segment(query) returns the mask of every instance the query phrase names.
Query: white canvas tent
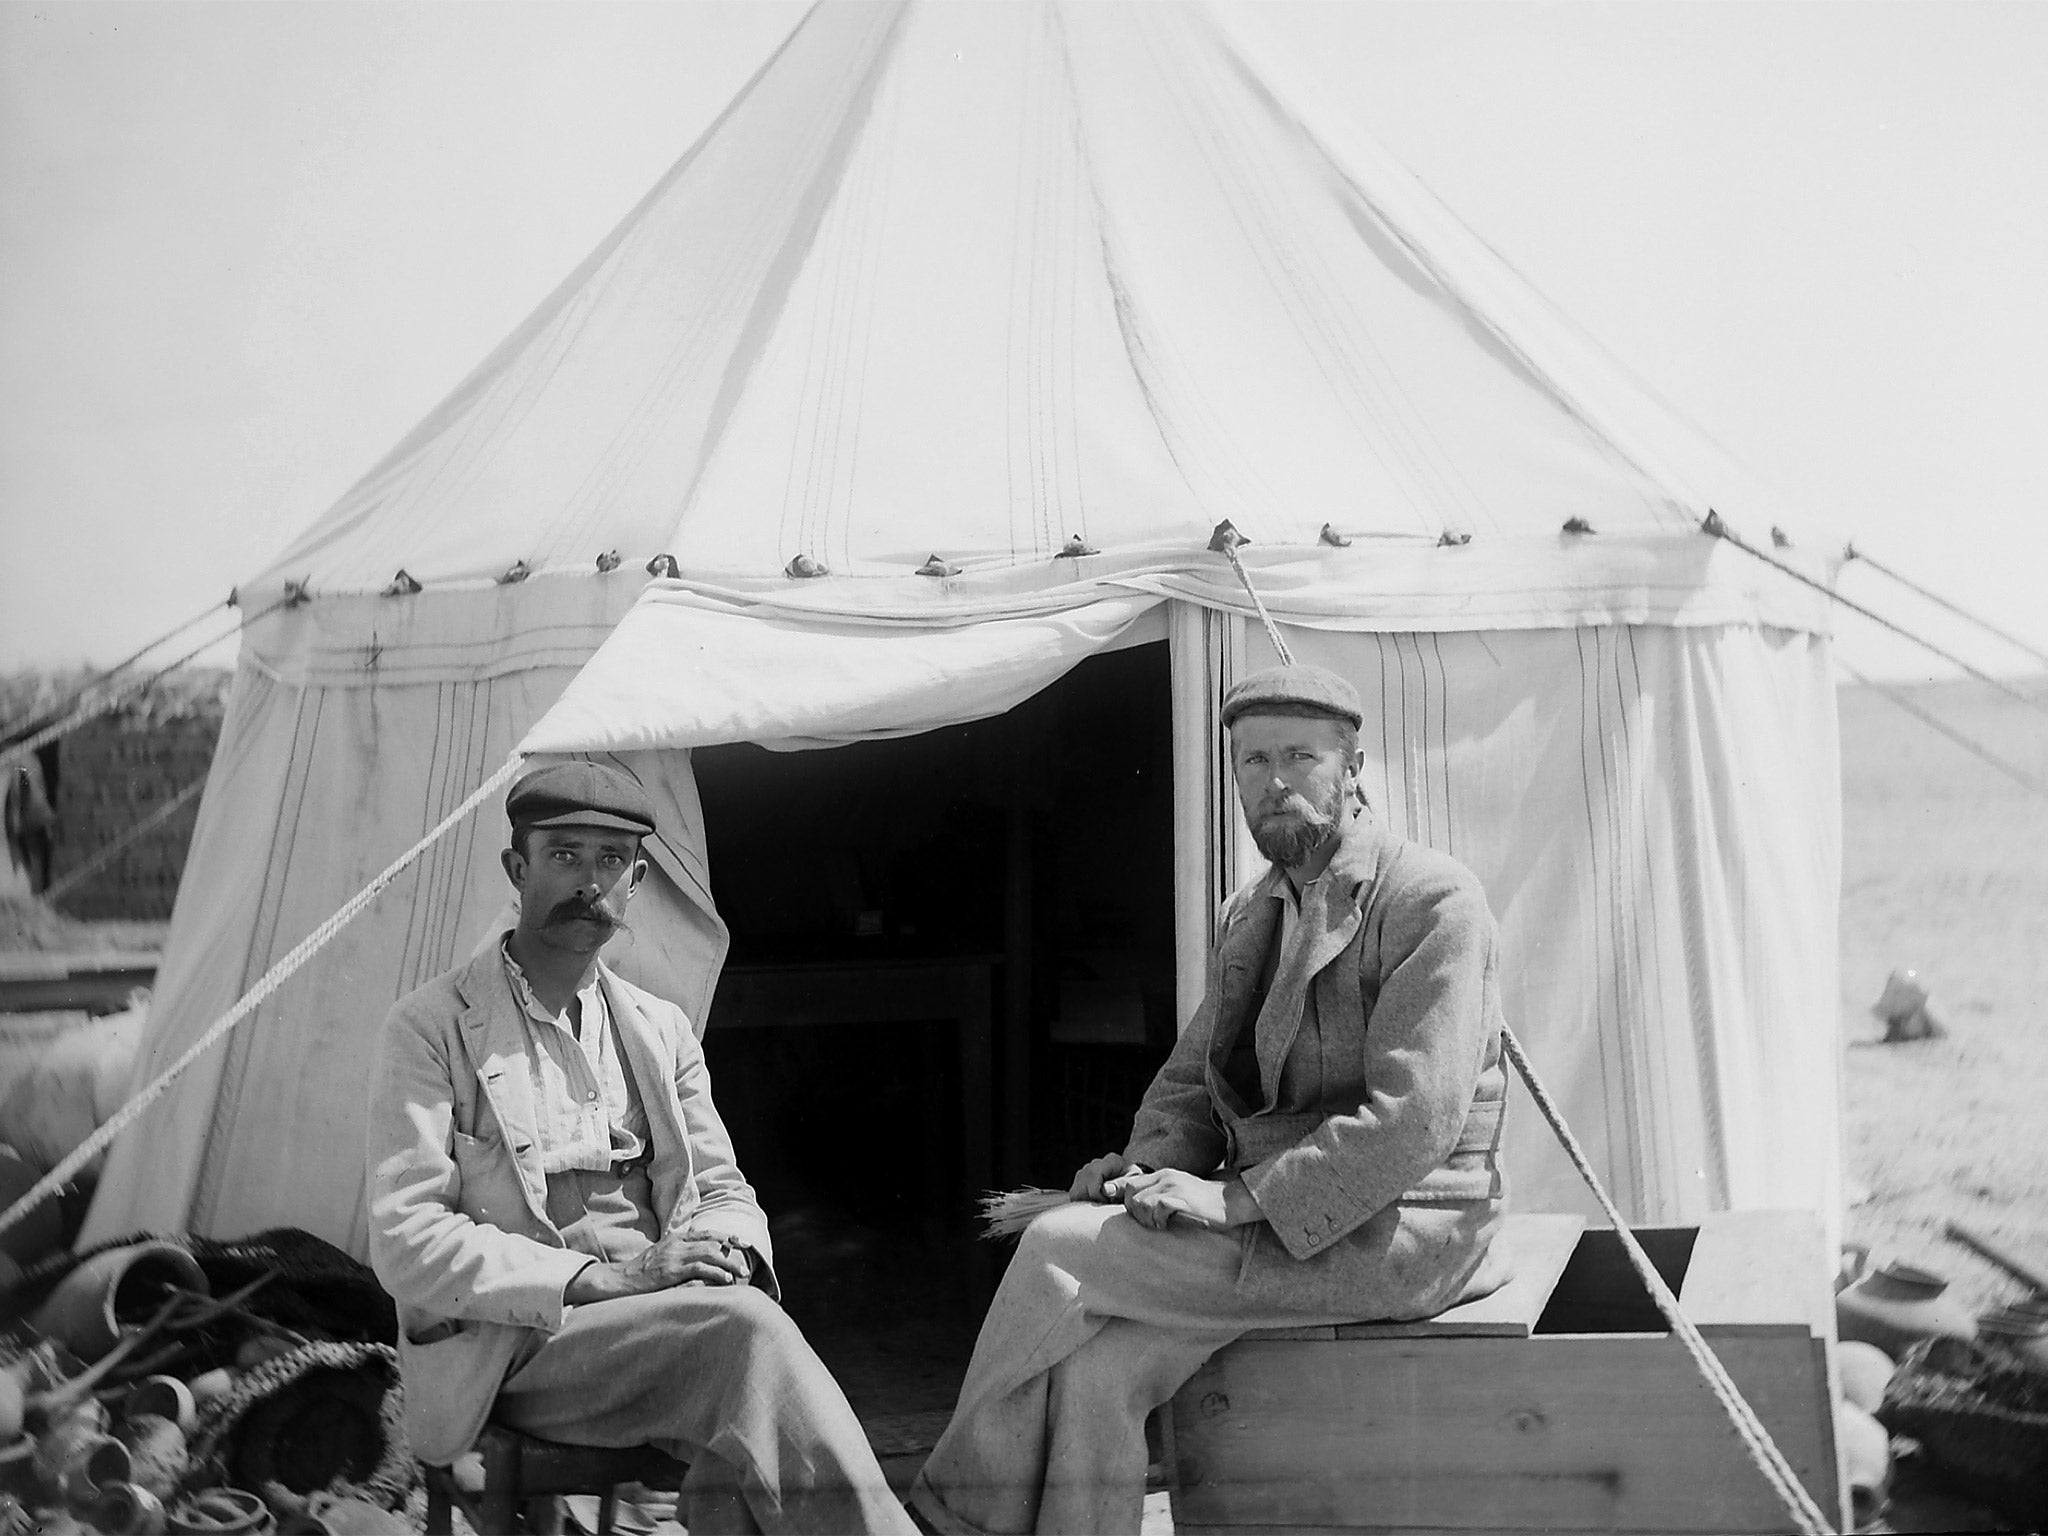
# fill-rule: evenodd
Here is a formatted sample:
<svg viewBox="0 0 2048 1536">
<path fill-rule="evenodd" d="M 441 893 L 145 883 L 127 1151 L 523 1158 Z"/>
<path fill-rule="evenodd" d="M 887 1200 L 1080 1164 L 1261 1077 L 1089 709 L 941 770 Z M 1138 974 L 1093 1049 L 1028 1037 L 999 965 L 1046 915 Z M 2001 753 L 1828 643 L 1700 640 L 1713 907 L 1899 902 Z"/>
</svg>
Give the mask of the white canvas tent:
<svg viewBox="0 0 2048 1536">
<path fill-rule="evenodd" d="M 1271 654 L 1209 532 L 1225 516 L 1252 539 L 1245 558 L 1296 652 L 1349 674 L 1366 698 L 1370 796 L 1397 829 L 1454 851 L 1482 876 L 1505 932 L 1507 1009 L 1630 1215 L 1665 1222 L 1733 1206 L 1835 1206 L 1838 780 L 1825 599 L 1701 530 L 1710 507 L 1820 580 L 1833 574 L 1788 515 L 1563 320 L 1408 175 L 1312 106 L 1278 61 L 1225 12 L 1150 5 L 819 5 L 617 231 L 439 408 L 241 595 L 252 612 L 295 584 L 307 601 L 251 625 L 178 904 L 138 1082 L 170 1062 L 272 963 L 519 748 L 621 755 L 658 793 L 666 822 L 627 967 L 703 1018 L 725 950 L 689 750 L 734 741 L 789 749 L 907 734 L 1002 713 L 1105 649 L 1164 641 L 1172 674 L 1178 1005 L 1191 1008 L 1214 901 L 1251 867 L 1219 760 L 1212 711 L 1222 686 Z M 226 1235 L 295 1224 L 362 1252 L 360 1139 L 369 1045 L 392 999 L 470 952 L 503 902 L 496 804 L 450 835 L 115 1145 L 86 1236 L 152 1227 Z M 1586 1209 L 1569 1168 L 1525 1109 L 1506 1149 L 1520 1206 Z"/>
</svg>

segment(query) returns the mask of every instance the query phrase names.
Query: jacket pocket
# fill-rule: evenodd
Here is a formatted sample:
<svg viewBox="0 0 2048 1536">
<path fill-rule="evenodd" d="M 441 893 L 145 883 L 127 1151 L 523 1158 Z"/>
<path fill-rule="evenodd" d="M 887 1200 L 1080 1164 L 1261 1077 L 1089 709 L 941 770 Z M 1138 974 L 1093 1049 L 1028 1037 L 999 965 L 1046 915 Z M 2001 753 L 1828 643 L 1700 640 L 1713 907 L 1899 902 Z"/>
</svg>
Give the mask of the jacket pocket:
<svg viewBox="0 0 2048 1536">
<path fill-rule="evenodd" d="M 516 1162 L 501 1136 L 481 1138 L 458 1132 L 452 1133 L 452 1152 L 460 1177 L 458 1209 L 475 1220 L 524 1233 L 532 1225 L 531 1214 Z"/>
</svg>

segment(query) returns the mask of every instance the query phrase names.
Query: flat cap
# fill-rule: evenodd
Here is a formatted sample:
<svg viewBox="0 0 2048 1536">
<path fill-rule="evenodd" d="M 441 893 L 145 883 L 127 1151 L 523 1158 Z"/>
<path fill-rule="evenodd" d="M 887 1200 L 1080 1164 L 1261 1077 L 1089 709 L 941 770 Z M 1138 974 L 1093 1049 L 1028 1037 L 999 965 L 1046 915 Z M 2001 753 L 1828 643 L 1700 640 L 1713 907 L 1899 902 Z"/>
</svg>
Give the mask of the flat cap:
<svg viewBox="0 0 2048 1536">
<path fill-rule="evenodd" d="M 573 761 L 539 768 L 521 777 L 507 794 L 506 813 L 514 828 L 576 826 L 611 828 L 646 836 L 657 830 L 652 802 L 635 779 L 619 770 L 597 762 Z"/>
<path fill-rule="evenodd" d="M 1297 663 L 1258 671 L 1242 678 L 1223 695 L 1220 718 L 1226 730 L 1246 714 L 1272 714 L 1331 718 L 1348 721 L 1355 729 L 1363 725 L 1363 712 L 1357 693 L 1348 681 L 1336 673 L 1314 665 Z"/>
</svg>

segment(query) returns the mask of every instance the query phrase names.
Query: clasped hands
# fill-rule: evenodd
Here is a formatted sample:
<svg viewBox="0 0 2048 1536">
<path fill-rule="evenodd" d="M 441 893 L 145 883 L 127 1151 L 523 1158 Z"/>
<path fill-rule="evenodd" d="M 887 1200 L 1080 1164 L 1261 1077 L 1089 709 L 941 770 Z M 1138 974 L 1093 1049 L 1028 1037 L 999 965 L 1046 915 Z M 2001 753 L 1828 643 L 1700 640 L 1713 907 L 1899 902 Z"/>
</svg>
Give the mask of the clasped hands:
<svg viewBox="0 0 2048 1536">
<path fill-rule="evenodd" d="M 725 1286 L 750 1284 L 754 1274 L 754 1259 L 750 1250 L 728 1239 L 687 1230 L 668 1233 L 632 1259 L 619 1262 L 594 1261 L 576 1275 L 564 1292 L 564 1302 L 572 1304 L 623 1297 L 688 1285 Z"/>
<path fill-rule="evenodd" d="M 1101 1203 L 1120 1202 L 1132 1218 L 1151 1230 L 1163 1230 L 1176 1215 L 1210 1230 L 1225 1230 L 1265 1219 L 1242 1178 L 1217 1179 L 1205 1178 L 1176 1169 L 1142 1171 L 1117 1152 L 1093 1159 L 1079 1170 L 1069 1190 L 1069 1199 Z"/>
</svg>

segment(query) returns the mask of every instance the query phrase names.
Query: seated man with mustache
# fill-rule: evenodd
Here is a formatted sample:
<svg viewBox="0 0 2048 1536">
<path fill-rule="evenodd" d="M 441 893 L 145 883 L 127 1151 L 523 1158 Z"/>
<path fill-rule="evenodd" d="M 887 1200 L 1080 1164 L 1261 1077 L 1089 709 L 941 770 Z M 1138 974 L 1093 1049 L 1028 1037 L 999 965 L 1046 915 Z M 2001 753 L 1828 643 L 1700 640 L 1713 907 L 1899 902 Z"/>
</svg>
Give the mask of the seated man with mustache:
<svg viewBox="0 0 2048 1536">
<path fill-rule="evenodd" d="M 1137 1532 L 1142 1515 L 1146 1417 L 1221 1346 L 1251 1329 L 1430 1316 L 1505 1281 L 1506 1253 L 1490 1248 L 1505 1192 L 1498 1157 L 1503 1097 L 1496 929 L 1476 877 L 1450 857 L 1392 834 L 1369 812 L 1359 788 L 1361 706 L 1347 681 L 1319 667 L 1292 665 L 1247 676 L 1223 698 L 1239 802 L 1269 869 L 1223 904 L 1202 1004 L 1143 1098 L 1128 1145 L 1081 1168 L 1065 1205 L 1028 1228 L 988 1312 L 951 1421 L 913 1488 L 913 1509 L 938 1532 Z"/>
<path fill-rule="evenodd" d="M 910 1531 L 842 1391 L 781 1308 L 765 1219 L 733 1156 L 694 1030 L 679 1008 L 621 979 L 599 960 L 647 869 L 640 842 L 656 830 L 650 800 L 631 777 L 603 765 L 578 761 L 525 774 L 506 797 L 512 837 L 501 861 L 520 899 L 517 926 L 463 965 L 398 1000 L 381 1036 L 368 1115 L 370 1251 L 376 1274 L 398 1303 L 407 1432 L 417 1455 L 445 1465 L 469 1447 L 488 1418 L 552 1441 L 601 1446 L 653 1445 L 692 1463 L 684 1490 L 689 1531 Z"/>
</svg>

